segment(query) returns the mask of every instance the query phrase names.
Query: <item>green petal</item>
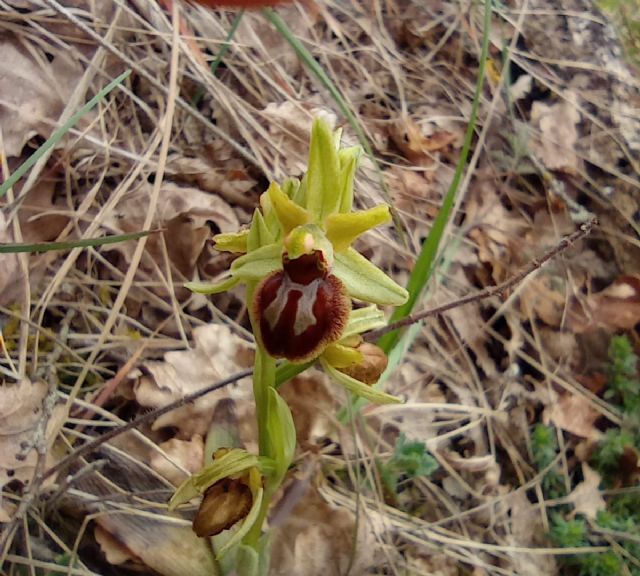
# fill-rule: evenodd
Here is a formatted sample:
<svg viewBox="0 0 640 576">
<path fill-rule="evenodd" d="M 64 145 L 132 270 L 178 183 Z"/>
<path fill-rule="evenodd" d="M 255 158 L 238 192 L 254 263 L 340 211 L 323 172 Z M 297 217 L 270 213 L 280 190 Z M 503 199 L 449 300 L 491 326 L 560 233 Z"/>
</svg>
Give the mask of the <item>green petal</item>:
<svg viewBox="0 0 640 576">
<path fill-rule="evenodd" d="M 391 217 L 389 207 L 385 205 L 380 205 L 365 211 L 348 213 L 332 214 L 325 221 L 326 236 L 333 245 L 336 252 L 341 252 L 346 250 L 358 236 L 370 229 L 387 222 L 391 221 Z"/>
<path fill-rule="evenodd" d="M 400 399 L 388 394 L 376 390 L 371 386 L 357 380 L 334 368 L 321 357 L 320 361 L 325 370 L 329 373 L 332 378 L 350 392 L 356 395 L 378 404 L 401 403 Z"/>
<path fill-rule="evenodd" d="M 306 210 L 291 200 L 276 183 L 272 182 L 267 192 L 273 208 L 281 225 L 284 235 L 288 234 L 292 230 L 297 227 L 308 223 L 312 221 L 312 215 Z"/>
<path fill-rule="evenodd" d="M 218 234 L 213 237 L 215 244 L 215 250 L 239 253 L 247 253 L 247 238 L 249 234 L 249 230 L 245 230 L 239 233 L 230 233 Z"/>
<path fill-rule="evenodd" d="M 310 145 L 308 170 L 306 176 L 306 208 L 318 221 L 322 221 L 329 215 L 338 211 L 341 205 L 342 184 L 340 176 L 340 164 L 334 136 L 328 124 L 323 119 L 316 119 L 313 124 Z"/>
<path fill-rule="evenodd" d="M 368 260 L 351 247 L 347 251 L 335 254 L 335 259 L 332 271 L 345 285 L 350 296 L 355 299 L 376 304 L 397 306 L 406 302 L 408 295 L 407 291 L 396 283 Z"/>
<path fill-rule="evenodd" d="M 261 247 L 275 242 L 275 238 L 269 229 L 260 211 L 256 209 L 253 216 L 246 243 L 248 249 L 244 251 L 254 251 Z"/>
<path fill-rule="evenodd" d="M 363 361 L 363 356 L 359 351 L 352 347 L 343 345 L 338 343 L 334 343 L 327 346 L 322 354 L 323 359 L 327 361 L 331 365 L 336 368 L 344 368 Z"/>
<path fill-rule="evenodd" d="M 201 294 L 217 294 L 228 290 L 232 288 L 240 282 L 240 278 L 233 275 L 218 283 L 198 282 L 189 282 L 184 284 L 184 286 L 193 292 Z"/>
<path fill-rule="evenodd" d="M 366 307 L 352 310 L 350 314 L 347 326 L 341 338 L 341 340 L 357 334 L 360 334 L 386 325 L 386 321 L 383 312 L 375 305 L 371 305 Z"/>
<path fill-rule="evenodd" d="M 250 252 L 234 261 L 231 267 L 232 274 L 244 281 L 258 281 L 265 277 L 274 271 L 282 268 L 282 245 L 279 243 L 274 243 Z"/>
</svg>

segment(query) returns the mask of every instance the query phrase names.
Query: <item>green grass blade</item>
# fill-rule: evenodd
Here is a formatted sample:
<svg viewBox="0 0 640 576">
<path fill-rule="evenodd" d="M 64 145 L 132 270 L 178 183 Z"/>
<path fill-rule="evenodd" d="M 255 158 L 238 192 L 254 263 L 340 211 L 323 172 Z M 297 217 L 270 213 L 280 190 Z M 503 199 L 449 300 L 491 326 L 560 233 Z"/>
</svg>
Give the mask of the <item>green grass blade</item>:
<svg viewBox="0 0 640 576">
<path fill-rule="evenodd" d="M 488 55 L 491 20 L 491 2 L 485 1 L 483 35 L 478 74 L 471 112 L 465 136 L 463 145 L 453 178 L 442 205 L 434 221 L 431 232 L 423 244 L 407 286 L 409 298 L 405 304 L 395 309 L 390 321 L 394 321 L 404 318 L 412 312 L 433 273 L 434 265 L 445 229 L 449 221 L 459 187 L 467 161 L 475 129 L 477 117 L 485 76 L 485 65 Z M 386 353 L 390 352 L 398 341 L 399 333 L 395 331 L 384 335 L 378 343 Z"/>
<path fill-rule="evenodd" d="M 102 99 L 130 75 L 131 70 L 127 70 L 109 83 L 103 88 L 73 115 L 59 128 L 22 164 L 17 169 L 7 180 L 0 185 L 0 198 L 4 196 L 10 188 L 14 186 L 33 166 L 39 159 L 45 153 L 59 142 L 70 129 Z"/>
<path fill-rule="evenodd" d="M 102 246 L 102 245 L 119 243 L 140 238 L 159 231 L 155 230 L 148 230 L 139 232 L 96 238 L 82 239 L 73 241 L 36 243 L 31 244 L 17 243 L 6 244 L 0 242 L 0 253 L 39 253 L 58 250 L 64 251 L 76 248 Z"/>
<path fill-rule="evenodd" d="M 382 171 L 367 137 L 344 97 L 319 63 L 293 33 L 281 17 L 272 9 L 264 9 L 263 13 L 265 17 L 277 30 L 295 51 L 297 55 L 328 91 L 356 134 L 361 145 L 373 163 L 386 201 L 390 204 L 395 227 L 404 243 L 403 226 L 393 206 L 387 185 L 383 177 Z"/>
<path fill-rule="evenodd" d="M 210 70 L 212 75 L 215 75 L 217 69 L 231 46 L 231 43 L 240 24 L 245 10 L 241 10 L 236 15 L 226 36 L 225 40 L 220 47 L 216 56 L 210 65 Z M 193 98 L 192 105 L 197 106 L 205 93 L 205 88 L 201 85 Z"/>
</svg>

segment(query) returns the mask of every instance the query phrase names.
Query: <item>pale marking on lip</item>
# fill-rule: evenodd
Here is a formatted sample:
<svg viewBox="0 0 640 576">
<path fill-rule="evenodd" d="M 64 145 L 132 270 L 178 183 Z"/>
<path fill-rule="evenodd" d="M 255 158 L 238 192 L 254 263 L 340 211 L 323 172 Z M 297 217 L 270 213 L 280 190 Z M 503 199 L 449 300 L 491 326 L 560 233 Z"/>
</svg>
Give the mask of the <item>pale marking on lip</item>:
<svg viewBox="0 0 640 576">
<path fill-rule="evenodd" d="M 282 282 L 278 288 L 276 297 L 265 309 L 263 314 L 271 330 L 274 331 L 285 308 L 291 292 L 296 291 L 300 292 L 302 295 L 298 302 L 294 324 L 294 335 L 298 336 L 302 334 L 310 327 L 316 325 L 317 320 L 313 312 L 313 308 L 322 279 L 315 279 L 308 284 L 302 284 L 292 281 L 289 276 L 285 272 Z"/>
</svg>

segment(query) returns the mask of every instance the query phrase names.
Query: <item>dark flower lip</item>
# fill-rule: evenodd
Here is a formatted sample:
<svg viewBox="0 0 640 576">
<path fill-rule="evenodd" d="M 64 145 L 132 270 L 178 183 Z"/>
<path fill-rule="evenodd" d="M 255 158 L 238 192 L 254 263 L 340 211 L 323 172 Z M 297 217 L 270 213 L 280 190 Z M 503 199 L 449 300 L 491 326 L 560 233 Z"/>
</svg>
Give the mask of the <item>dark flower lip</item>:
<svg viewBox="0 0 640 576">
<path fill-rule="evenodd" d="M 260 283 L 256 289 L 254 299 L 254 312 L 259 322 L 262 344 L 270 355 L 277 358 L 285 358 L 293 362 L 305 362 L 318 356 L 327 345 L 339 339 L 347 325 L 351 303 L 345 287 L 339 279 L 327 271 L 320 251 L 292 260 L 285 259 L 283 270 L 273 272 Z"/>
<path fill-rule="evenodd" d="M 252 495 L 249 486 L 239 479 L 224 478 L 207 489 L 193 522 L 193 529 L 197 536 L 202 537 L 214 536 L 229 528 L 247 516 L 251 508 L 252 502 Z"/>
</svg>

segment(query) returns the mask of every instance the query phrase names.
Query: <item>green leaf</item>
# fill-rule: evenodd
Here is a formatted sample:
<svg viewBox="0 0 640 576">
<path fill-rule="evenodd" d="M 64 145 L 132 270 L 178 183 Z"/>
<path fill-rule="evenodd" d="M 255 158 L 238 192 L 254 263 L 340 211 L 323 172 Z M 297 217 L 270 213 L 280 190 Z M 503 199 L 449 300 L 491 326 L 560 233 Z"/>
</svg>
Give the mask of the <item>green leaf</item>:
<svg viewBox="0 0 640 576">
<path fill-rule="evenodd" d="M 110 244 L 119 243 L 144 237 L 156 232 L 155 230 L 141 232 L 110 236 L 99 238 L 92 238 L 61 242 L 50 242 L 29 244 L 17 243 L 0 243 L 0 253 L 39 253 L 58 250 L 70 250 L 75 248 L 100 246 Z"/>
<path fill-rule="evenodd" d="M 351 377 L 340 371 L 334 368 L 326 361 L 321 356 L 320 361 L 323 367 L 335 381 L 341 385 L 351 393 L 378 404 L 401 403 L 400 399 L 388 394 L 376 390 L 372 387 Z"/>
<path fill-rule="evenodd" d="M 284 477 L 294 457 L 296 444 L 296 433 L 292 415 L 289 407 L 285 400 L 278 394 L 274 388 L 270 387 L 268 392 L 269 396 L 267 431 L 270 443 L 270 456 L 275 462 L 276 469 L 275 473 L 278 478 Z"/>
<path fill-rule="evenodd" d="M 408 295 L 406 290 L 400 286 L 363 256 L 350 247 L 347 251 L 336 254 L 333 272 L 345 285 L 349 294 L 352 298 L 381 305 L 389 305 L 398 306 L 405 302 Z"/>
<path fill-rule="evenodd" d="M 354 146 L 352 147 L 340 149 L 338 153 L 342 178 L 341 203 L 339 207 L 339 212 L 346 213 L 352 211 L 355 174 L 357 169 L 362 152 L 361 146 Z"/>
</svg>

